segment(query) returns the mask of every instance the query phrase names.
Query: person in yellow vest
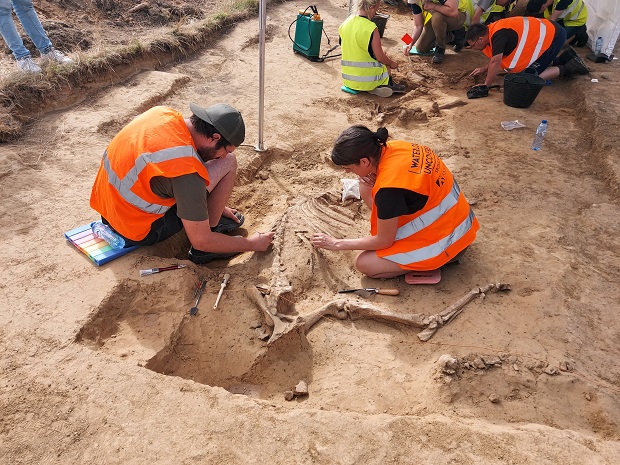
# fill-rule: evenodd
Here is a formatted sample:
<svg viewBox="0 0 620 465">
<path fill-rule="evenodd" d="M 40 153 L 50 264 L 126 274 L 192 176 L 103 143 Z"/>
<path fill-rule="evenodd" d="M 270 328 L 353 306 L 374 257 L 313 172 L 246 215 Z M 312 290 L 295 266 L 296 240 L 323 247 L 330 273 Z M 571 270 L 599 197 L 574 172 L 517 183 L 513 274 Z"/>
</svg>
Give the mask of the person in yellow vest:
<svg viewBox="0 0 620 465">
<path fill-rule="evenodd" d="M 106 149 L 91 192 L 90 205 L 114 231 L 125 239 L 125 247 L 136 245 L 152 245 L 166 239 L 184 229 L 190 242 L 189 259 L 195 263 L 204 264 L 216 259 L 225 259 L 244 251 L 265 251 L 271 243 L 274 233 L 255 233 L 247 238 L 223 234 L 239 227 L 245 218 L 239 212 L 226 206 L 235 183 L 237 160 L 233 152 L 245 139 L 245 126 L 242 116 L 236 109 L 224 104 L 216 104 L 205 108 L 193 103 L 189 105 L 193 114 L 187 119 L 179 112 L 163 106 L 157 106 L 137 116 L 114 137 Z"/>
<path fill-rule="evenodd" d="M 488 24 L 512 15 L 510 13 L 517 0 L 479 0 L 475 5 L 475 10 L 473 16 L 469 25 L 482 22 L 483 23 Z"/>
<path fill-rule="evenodd" d="M 488 25 L 478 23 L 469 27 L 466 37 L 468 43 L 472 48 L 482 51 L 490 60 L 486 66 L 474 69 L 470 76 L 486 74 L 484 83 L 473 87 L 467 92 L 470 98 L 484 97 L 488 96 L 488 87 L 492 85 L 499 72 L 503 70 L 509 73 L 517 73 L 528 69 L 535 70 L 540 77 L 547 80 L 559 77 L 568 77 L 574 74 L 585 74 L 589 72 L 582 60 L 570 49 L 558 56 L 560 51 L 566 40 L 566 31 L 557 23 L 550 20 L 518 16 L 511 18 L 502 19 Z"/>
<path fill-rule="evenodd" d="M 588 16 L 587 8 L 583 0 L 529 0 L 526 9 L 527 13 L 531 15 L 539 15 L 547 19 L 557 22 L 563 26 L 566 32 L 567 40 L 570 41 L 574 38 L 580 29 L 585 27 Z"/>
<path fill-rule="evenodd" d="M 389 97 L 394 93 L 404 93 L 406 89 L 404 85 L 397 84 L 393 81 L 390 70 L 398 70 L 398 63 L 387 56 L 382 48 L 380 34 L 376 24 L 371 21 L 376 13 L 381 0 L 360 0 L 357 14 L 349 16 L 339 27 L 340 44 L 342 52 L 341 57 L 341 70 L 344 86 L 356 91 L 363 91 L 382 97 Z"/>
<path fill-rule="evenodd" d="M 356 260 L 356 267 L 362 273 L 373 278 L 390 278 L 406 274 L 412 271 L 432 271 L 459 259 L 463 252 L 475 239 L 479 224 L 471 208 L 450 171 L 440 158 L 428 147 L 400 140 L 388 141 L 388 129 L 380 128 L 375 132 L 362 125 L 355 125 L 343 131 L 337 139 L 331 154 L 332 162 L 359 177 L 361 198 L 371 210 L 370 217 L 370 235 L 358 238 L 343 239 L 320 233 L 313 234 L 312 242 L 315 247 L 330 250 L 362 250 Z"/>
<path fill-rule="evenodd" d="M 405 48 L 404 54 L 408 56 L 414 44 L 418 53 L 427 53 L 434 49 L 432 62 L 438 64 L 443 62 L 445 51 L 448 44 L 454 44 L 454 51 L 459 52 L 465 44 L 465 25 L 467 16 L 466 11 L 469 2 L 471 7 L 471 0 L 408 0 L 413 16 L 412 42 Z"/>
</svg>

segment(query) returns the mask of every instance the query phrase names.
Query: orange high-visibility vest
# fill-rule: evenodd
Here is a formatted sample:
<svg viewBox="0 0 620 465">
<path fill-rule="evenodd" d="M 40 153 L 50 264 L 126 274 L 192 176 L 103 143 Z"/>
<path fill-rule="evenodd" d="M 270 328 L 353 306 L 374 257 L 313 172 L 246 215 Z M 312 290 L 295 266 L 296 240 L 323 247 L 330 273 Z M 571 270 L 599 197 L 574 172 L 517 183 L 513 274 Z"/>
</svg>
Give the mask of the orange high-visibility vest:
<svg viewBox="0 0 620 465">
<path fill-rule="evenodd" d="M 556 31 L 556 29 L 550 20 L 528 17 L 516 16 L 514 17 L 502 19 L 488 25 L 490 43 L 482 52 L 491 59 L 492 51 L 493 34 L 502 29 L 513 29 L 518 35 L 518 43 L 516 48 L 511 54 L 502 57 L 501 67 L 507 71 L 512 73 L 516 73 L 524 70 L 537 60 L 552 44 Z"/>
<path fill-rule="evenodd" d="M 416 270 L 433 270 L 443 266 L 474 241 L 479 224 L 470 206 L 461 192 L 451 173 L 443 162 L 430 148 L 402 141 L 389 141 L 381 156 L 377 171 L 377 177 L 372 192 L 373 199 L 380 188 L 396 188 L 407 189 L 429 197 L 423 209 L 412 214 L 398 217 L 398 227 L 394 244 L 388 248 L 376 251 L 378 256 L 396 263 L 403 269 Z M 371 235 L 376 235 L 378 217 L 374 201 L 371 213 Z"/>
<path fill-rule="evenodd" d="M 153 222 L 164 215 L 176 202 L 174 198 L 165 199 L 152 192 L 149 181 L 156 176 L 171 178 L 197 172 L 205 181 L 205 189 L 209 182 L 208 172 L 197 152 L 194 142 L 181 114 L 169 108 L 159 106 L 151 109 L 135 118 L 116 135 L 106 149 L 91 192 L 90 205 L 110 223 L 114 229 L 127 238 L 136 241 L 144 239 L 149 232 Z"/>
</svg>

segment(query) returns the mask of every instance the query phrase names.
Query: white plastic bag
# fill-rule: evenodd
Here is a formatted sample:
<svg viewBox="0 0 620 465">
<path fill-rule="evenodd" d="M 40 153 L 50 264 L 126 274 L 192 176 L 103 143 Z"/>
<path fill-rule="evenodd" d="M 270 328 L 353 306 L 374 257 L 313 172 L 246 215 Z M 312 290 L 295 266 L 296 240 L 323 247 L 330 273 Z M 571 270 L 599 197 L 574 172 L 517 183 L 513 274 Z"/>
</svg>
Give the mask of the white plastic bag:
<svg viewBox="0 0 620 465">
<path fill-rule="evenodd" d="M 503 129 L 508 131 L 513 129 L 518 128 L 526 127 L 527 126 L 518 120 L 513 120 L 515 121 L 503 121 L 500 123 Z"/>
<path fill-rule="evenodd" d="M 342 197 L 343 202 L 348 199 L 360 199 L 359 179 L 341 179 L 343 184 Z"/>
</svg>

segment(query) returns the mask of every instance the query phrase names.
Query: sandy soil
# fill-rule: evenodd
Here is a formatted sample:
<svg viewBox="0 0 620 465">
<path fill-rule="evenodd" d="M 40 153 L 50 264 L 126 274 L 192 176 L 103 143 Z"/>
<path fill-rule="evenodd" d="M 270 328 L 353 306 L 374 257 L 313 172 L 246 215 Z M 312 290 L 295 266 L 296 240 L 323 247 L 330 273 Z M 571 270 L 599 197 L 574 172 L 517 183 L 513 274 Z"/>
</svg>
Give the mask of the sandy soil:
<svg viewBox="0 0 620 465">
<path fill-rule="evenodd" d="M 474 82 L 466 73 L 486 60 L 475 51 L 449 52 L 443 65 L 431 66 L 427 57 L 402 57 L 400 37 L 412 24 L 405 8 L 384 7 L 390 17 L 383 41 L 385 50 L 401 64 L 396 77 L 412 90 L 391 100 L 340 92 L 339 59 L 315 63 L 293 53 L 287 31 L 302 3 L 291 2 L 268 7 L 264 139 L 266 151 L 255 151 L 258 135 L 258 55 L 256 18 L 229 28 L 217 45 L 176 64 L 145 68 L 140 74 L 97 93 L 83 93 L 80 104 L 37 116 L 20 139 L 0 145 L 1 308 L 0 319 L 0 464 L 118 463 L 343 464 L 423 463 L 440 464 L 617 464 L 620 460 L 620 286 L 618 166 L 619 64 L 590 64 L 592 75 L 547 86 L 529 110 L 506 107 L 498 90 L 485 99 L 467 100 L 464 92 Z M 62 233 L 97 218 L 87 202 L 104 147 L 122 125 L 153 104 L 167 105 L 189 114 L 188 102 L 228 103 L 242 110 L 247 126 L 246 146 L 239 148 L 239 180 L 230 203 L 246 215 L 245 233 L 274 228 L 277 233 L 273 248 L 265 253 L 245 253 L 228 262 L 197 266 L 186 260 L 189 243 L 183 234 L 155 247 L 142 248 L 99 268 L 66 242 Z M 341 201 L 342 173 L 328 162 L 331 145 L 341 130 L 354 123 L 388 126 L 391 136 L 430 145 L 449 165 L 480 220 L 480 234 L 460 264 L 446 269 L 438 286 L 410 286 L 401 279 L 375 280 L 362 277 L 353 267 L 355 252 L 316 252 L 307 240 L 314 230 L 350 237 L 368 233 L 368 210 L 356 200 Z M 400 296 L 378 296 L 362 301 L 398 315 L 438 313 L 474 289 L 495 282 L 510 283 L 512 290 L 475 299 L 427 342 L 419 341 L 419 328 L 379 320 L 323 318 L 310 328 L 302 325 L 314 311 L 339 297 L 336 291 L 349 287 L 397 287 Z M 302 324 L 271 344 L 260 338 L 267 325 L 244 289 L 257 285 L 271 289 L 274 308 Z M 349 8 L 342 1 L 317 4 L 332 45 Z M 124 24 L 104 23 L 109 35 L 120 40 L 157 24 Z M 545 117 L 551 125 L 541 152 L 529 149 L 537 123 Z M 194 289 L 201 276 L 210 279 L 196 317 L 188 316 Z M 174 263 L 186 263 L 188 268 L 140 278 L 139 270 Z M 303 379 L 310 393 L 287 402 L 283 395 Z M 232 276 L 216 311 L 212 309 L 224 272 Z M 505 132 L 499 122 L 519 119 L 527 127 Z M 453 371 L 443 370 L 439 358 L 447 353 L 457 359 Z M 57 15 L 72 3 L 47 4 Z M 322 54 L 330 47 L 323 36 Z"/>
</svg>

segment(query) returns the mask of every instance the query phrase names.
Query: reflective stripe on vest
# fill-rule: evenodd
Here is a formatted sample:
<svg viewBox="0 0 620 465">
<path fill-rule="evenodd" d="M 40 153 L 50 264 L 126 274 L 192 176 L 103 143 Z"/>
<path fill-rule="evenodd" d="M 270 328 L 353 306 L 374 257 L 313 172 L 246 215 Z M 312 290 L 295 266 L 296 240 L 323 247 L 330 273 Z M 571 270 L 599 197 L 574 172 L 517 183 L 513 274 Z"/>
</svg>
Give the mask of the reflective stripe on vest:
<svg viewBox="0 0 620 465">
<path fill-rule="evenodd" d="M 399 227 L 395 237 L 395 241 L 411 236 L 415 234 L 433 223 L 454 206 L 457 204 L 460 192 L 460 190 L 456 180 L 453 180 L 453 186 L 450 193 L 435 207 L 407 223 Z"/>
<path fill-rule="evenodd" d="M 470 209 L 469 215 L 458 225 L 450 235 L 443 238 L 434 243 L 422 248 L 417 249 L 409 252 L 385 256 L 385 258 L 401 265 L 405 265 L 410 263 L 419 262 L 433 258 L 439 255 L 470 231 L 473 225 L 474 219 L 474 212 Z"/>
<path fill-rule="evenodd" d="M 529 32 L 531 23 L 527 17 L 523 17 L 523 30 L 519 38 L 518 46 L 511 62 L 508 68 L 508 70 L 515 68 L 521 57 L 523 51 L 527 42 Z M 546 25 L 543 22 L 537 21 L 540 26 L 539 37 L 534 52 L 532 53 L 527 66 L 531 65 L 540 56 L 540 52 L 543 46 L 547 31 Z"/>
<path fill-rule="evenodd" d="M 111 166 L 106 150 L 103 156 L 103 166 L 108 178 L 109 184 L 113 186 L 122 198 L 129 203 L 139 209 L 147 213 L 156 214 L 164 214 L 170 207 L 149 202 L 140 197 L 131 190 L 136 183 L 142 170 L 150 163 L 155 164 L 180 158 L 187 157 L 193 157 L 197 159 L 193 146 L 180 146 L 165 149 L 154 153 L 148 153 L 142 154 L 135 159 L 135 164 L 127 173 L 124 178 L 120 178 Z"/>
</svg>

